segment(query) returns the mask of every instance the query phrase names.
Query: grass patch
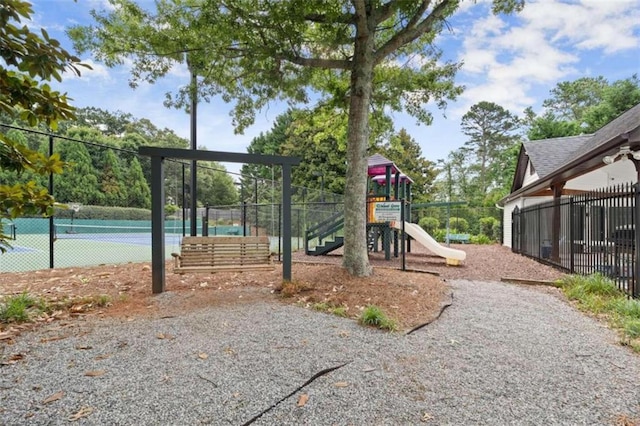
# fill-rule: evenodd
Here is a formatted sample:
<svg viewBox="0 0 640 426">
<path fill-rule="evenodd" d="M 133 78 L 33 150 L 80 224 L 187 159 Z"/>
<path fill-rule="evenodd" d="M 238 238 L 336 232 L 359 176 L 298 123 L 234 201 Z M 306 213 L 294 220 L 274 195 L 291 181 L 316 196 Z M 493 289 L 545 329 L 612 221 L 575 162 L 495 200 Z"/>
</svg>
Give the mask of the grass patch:
<svg viewBox="0 0 640 426">
<path fill-rule="evenodd" d="M 380 308 L 374 305 L 368 305 L 362 312 L 359 318 L 359 322 L 364 325 L 373 326 L 384 330 L 393 331 L 397 330 L 397 325 L 395 321 L 387 316 Z"/>
<path fill-rule="evenodd" d="M 560 286 L 568 298 L 576 302 L 579 309 L 604 317 L 612 328 L 618 329 L 622 336 L 622 344 L 630 347 L 636 352 L 640 352 L 640 301 L 630 299 L 620 290 L 616 286 L 612 280 L 600 274 L 594 274 L 589 276 L 568 276 L 560 280 Z"/>
<path fill-rule="evenodd" d="M 41 308 L 42 302 L 31 296 L 26 291 L 21 294 L 12 296 L 3 301 L 0 307 L 0 322 L 6 323 L 15 322 L 26 322 L 30 320 L 33 315 L 37 315 L 42 312 Z"/>
<path fill-rule="evenodd" d="M 623 323 L 623 328 L 626 335 L 633 339 L 637 339 L 640 338 L 640 320 L 636 319 L 629 319 Z"/>
<path fill-rule="evenodd" d="M 345 306 L 339 305 L 335 305 L 330 302 L 321 302 L 317 303 L 311 304 L 311 308 L 317 311 L 329 313 L 341 317 L 347 317 L 347 310 Z"/>
<path fill-rule="evenodd" d="M 98 295 L 47 301 L 45 298 L 32 296 L 26 292 L 7 298 L 0 303 L 0 323 L 18 323 L 31 321 L 45 314 L 51 314 L 57 311 L 64 311 L 69 310 L 75 312 L 85 312 L 98 307 L 105 307 L 111 305 L 111 297 L 107 295 Z"/>
</svg>

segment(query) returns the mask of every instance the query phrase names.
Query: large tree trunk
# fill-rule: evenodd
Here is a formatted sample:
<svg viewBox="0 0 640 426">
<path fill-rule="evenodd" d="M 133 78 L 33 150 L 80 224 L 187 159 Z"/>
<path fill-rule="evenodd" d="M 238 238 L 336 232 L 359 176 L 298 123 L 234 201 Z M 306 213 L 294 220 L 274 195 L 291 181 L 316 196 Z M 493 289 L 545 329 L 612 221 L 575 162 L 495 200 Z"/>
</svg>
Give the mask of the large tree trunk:
<svg viewBox="0 0 640 426">
<path fill-rule="evenodd" d="M 367 25 L 362 25 L 362 20 L 358 26 L 354 53 L 353 68 L 351 72 L 349 117 L 348 121 L 347 164 L 345 191 L 345 207 L 344 248 L 343 265 L 352 276 L 368 276 L 373 272 L 369 262 L 366 235 L 366 194 L 367 172 L 367 151 L 369 136 L 369 109 L 372 90 L 374 34 Z M 359 19 L 367 19 L 360 15 Z"/>
</svg>

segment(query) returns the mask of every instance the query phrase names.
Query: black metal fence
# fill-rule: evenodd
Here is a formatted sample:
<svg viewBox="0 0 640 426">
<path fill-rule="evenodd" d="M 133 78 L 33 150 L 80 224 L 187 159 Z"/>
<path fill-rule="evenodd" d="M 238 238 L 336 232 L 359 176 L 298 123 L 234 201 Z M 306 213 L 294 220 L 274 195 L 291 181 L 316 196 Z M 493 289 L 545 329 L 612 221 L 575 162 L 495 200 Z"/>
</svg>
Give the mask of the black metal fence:
<svg viewBox="0 0 640 426">
<path fill-rule="evenodd" d="M 514 210 L 512 217 L 512 250 L 517 253 L 528 256 L 573 273 L 584 275 L 600 273 L 613 279 L 619 288 L 630 296 L 636 298 L 640 298 L 640 287 L 637 283 L 639 262 L 637 248 L 639 236 L 635 232 L 635 224 L 638 220 L 640 192 L 637 185 L 623 184 L 578 195 L 567 197 Z"/>
</svg>

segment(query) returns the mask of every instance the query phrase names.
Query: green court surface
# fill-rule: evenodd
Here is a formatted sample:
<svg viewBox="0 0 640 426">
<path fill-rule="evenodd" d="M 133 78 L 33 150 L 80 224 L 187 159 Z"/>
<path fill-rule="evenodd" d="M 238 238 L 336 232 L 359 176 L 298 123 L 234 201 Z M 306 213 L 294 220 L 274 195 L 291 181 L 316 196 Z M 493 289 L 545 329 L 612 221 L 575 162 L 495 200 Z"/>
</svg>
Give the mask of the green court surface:
<svg viewBox="0 0 640 426">
<path fill-rule="evenodd" d="M 116 235 L 103 236 L 97 235 L 80 237 L 69 235 L 58 238 L 54 243 L 54 268 L 74 267 L 135 262 L 144 262 L 151 261 L 151 246 L 150 235 L 127 235 L 120 238 Z M 13 248 L 0 256 L 0 272 L 12 272 L 36 270 L 49 268 L 50 259 L 49 250 L 49 236 L 38 234 L 18 234 L 16 240 L 9 241 Z M 170 260 L 172 252 L 180 252 L 180 235 L 167 235 L 165 247 L 166 258 Z"/>
</svg>

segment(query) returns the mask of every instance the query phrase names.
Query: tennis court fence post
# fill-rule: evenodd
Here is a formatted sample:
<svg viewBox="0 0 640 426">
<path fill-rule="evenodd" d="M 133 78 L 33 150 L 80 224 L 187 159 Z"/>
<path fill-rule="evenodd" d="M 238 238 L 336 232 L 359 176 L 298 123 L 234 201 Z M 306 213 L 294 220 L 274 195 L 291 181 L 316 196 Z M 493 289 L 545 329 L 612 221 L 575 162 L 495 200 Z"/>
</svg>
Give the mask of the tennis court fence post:
<svg viewBox="0 0 640 426">
<path fill-rule="evenodd" d="M 54 217 L 53 215 L 49 217 L 49 268 L 52 269 L 54 268 L 54 250 L 55 232 Z M 54 194 L 54 177 L 52 171 L 49 175 L 49 184 L 48 186 L 49 194 L 53 196 Z M 53 154 L 54 146 L 54 139 L 52 134 L 49 134 L 49 154 L 50 158 Z"/>
</svg>

